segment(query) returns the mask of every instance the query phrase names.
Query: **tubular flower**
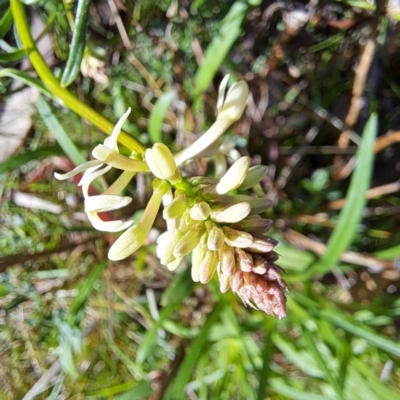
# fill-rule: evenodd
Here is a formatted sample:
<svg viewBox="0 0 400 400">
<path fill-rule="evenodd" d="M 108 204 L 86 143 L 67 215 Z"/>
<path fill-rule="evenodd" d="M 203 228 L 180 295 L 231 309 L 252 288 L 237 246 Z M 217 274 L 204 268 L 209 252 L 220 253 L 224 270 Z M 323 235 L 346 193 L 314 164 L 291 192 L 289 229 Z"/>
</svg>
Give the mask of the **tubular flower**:
<svg viewBox="0 0 400 400">
<path fill-rule="evenodd" d="M 287 286 L 281 277 L 281 269 L 275 263 L 279 257 L 274 249 L 277 242 L 266 235 L 273 222 L 260 216 L 273 204 L 267 198 L 253 196 L 249 190 L 263 179 L 267 171 L 265 166 L 250 166 L 250 157 L 242 157 L 234 147 L 234 141 L 220 137 L 243 113 L 248 95 L 248 85 L 242 81 L 236 83 L 226 92 L 229 76 L 225 76 L 220 86 L 217 107 L 217 118 L 214 124 L 193 144 L 174 156 L 165 144 L 157 143 L 151 148 L 146 150 L 143 161 L 136 159 L 134 154 L 127 158 L 118 152 L 117 139 L 130 110 L 123 115 L 116 125 L 111 136 L 93 150 L 94 160 L 83 164 L 66 175 L 55 174 L 58 179 L 66 179 L 80 172 L 84 172 L 80 183 L 85 200 L 85 211 L 94 227 L 99 230 L 112 232 L 125 231 L 112 245 L 108 254 L 109 259 L 117 261 L 128 257 L 142 247 L 163 203 L 162 215 L 166 223 L 167 230 L 158 237 L 156 253 L 162 264 L 172 271 L 179 267 L 184 257 L 191 255 L 191 274 L 194 281 L 206 284 L 217 274 L 221 292 L 231 290 L 239 296 L 244 304 L 280 318 L 286 315 L 286 302 L 285 293 Z M 98 214 L 124 207 L 133 200 L 129 197 L 120 195 L 136 172 L 150 171 L 153 176 L 153 192 L 140 221 L 134 225 L 132 221 L 103 221 Z M 191 159 L 201 157 L 215 157 L 215 178 L 205 177 L 184 177 L 178 166 Z M 112 168 L 122 169 L 122 174 L 103 194 L 89 197 L 88 190 L 93 180 L 107 173 Z M 234 161 L 227 170 L 227 157 Z"/>
<path fill-rule="evenodd" d="M 217 104 L 217 118 L 214 124 L 198 139 L 190 146 L 175 156 L 175 159 L 178 166 L 190 159 L 195 158 L 215 143 L 226 130 L 236 121 L 240 118 L 243 113 L 249 93 L 248 87 L 246 82 L 240 81 L 232 85 L 225 96 L 226 87 L 229 79 L 229 75 L 226 75 L 220 85 Z"/>
</svg>

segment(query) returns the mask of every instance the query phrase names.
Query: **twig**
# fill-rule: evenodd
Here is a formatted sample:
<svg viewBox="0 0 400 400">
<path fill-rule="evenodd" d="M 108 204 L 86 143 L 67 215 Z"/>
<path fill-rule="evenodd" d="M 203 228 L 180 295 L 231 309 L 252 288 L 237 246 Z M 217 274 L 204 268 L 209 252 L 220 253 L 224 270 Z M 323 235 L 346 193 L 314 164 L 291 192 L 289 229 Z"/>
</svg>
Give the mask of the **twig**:
<svg viewBox="0 0 400 400">
<path fill-rule="evenodd" d="M 387 147 L 395 143 L 400 142 L 400 131 L 391 131 L 381 136 L 376 140 L 374 147 L 375 154 L 383 150 Z"/>
<path fill-rule="evenodd" d="M 395 269 L 396 267 L 394 262 L 363 255 L 359 253 L 346 251 L 348 252 L 343 253 L 341 257 L 341 261 L 363 266 L 374 270 L 389 269 Z M 326 245 L 315 240 L 309 238 L 291 229 L 286 229 L 282 234 L 285 241 L 299 248 L 311 251 L 320 256 L 324 254 L 326 250 Z"/>
<path fill-rule="evenodd" d="M 396 181 L 388 184 L 369 189 L 365 194 L 365 197 L 369 200 L 383 195 L 388 194 L 394 193 L 400 191 L 400 181 Z M 337 210 L 343 208 L 347 199 L 339 199 L 329 203 L 328 208 L 332 210 Z"/>
<path fill-rule="evenodd" d="M 0 258 L 0 272 L 4 272 L 8 267 L 18 264 L 23 263 L 30 260 L 34 260 L 54 254 L 63 252 L 74 249 L 78 246 L 92 242 L 103 237 L 99 236 L 92 236 L 80 242 L 75 242 L 62 245 L 53 249 L 37 253 L 23 253 L 6 257 Z"/>
</svg>

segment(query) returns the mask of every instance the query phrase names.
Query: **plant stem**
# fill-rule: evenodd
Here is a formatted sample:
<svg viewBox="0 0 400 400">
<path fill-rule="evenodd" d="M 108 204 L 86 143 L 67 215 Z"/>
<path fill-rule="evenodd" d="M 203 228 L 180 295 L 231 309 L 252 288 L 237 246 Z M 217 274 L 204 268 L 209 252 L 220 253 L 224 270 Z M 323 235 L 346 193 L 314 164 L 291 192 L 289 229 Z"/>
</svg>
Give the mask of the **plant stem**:
<svg viewBox="0 0 400 400">
<path fill-rule="evenodd" d="M 15 25 L 16 25 L 21 42 L 33 66 L 43 83 L 54 96 L 62 100 L 67 107 L 90 122 L 104 132 L 110 135 L 114 127 L 112 123 L 94 110 L 76 98 L 69 90 L 62 88 L 59 82 L 54 76 L 39 52 L 31 35 L 27 18 L 24 6 L 20 0 L 10 0 L 10 3 Z M 121 132 L 118 138 L 119 142 L 130 150 L 143 155 L 145 150 L 144 146 L 125 132 Z"/>
</svg>

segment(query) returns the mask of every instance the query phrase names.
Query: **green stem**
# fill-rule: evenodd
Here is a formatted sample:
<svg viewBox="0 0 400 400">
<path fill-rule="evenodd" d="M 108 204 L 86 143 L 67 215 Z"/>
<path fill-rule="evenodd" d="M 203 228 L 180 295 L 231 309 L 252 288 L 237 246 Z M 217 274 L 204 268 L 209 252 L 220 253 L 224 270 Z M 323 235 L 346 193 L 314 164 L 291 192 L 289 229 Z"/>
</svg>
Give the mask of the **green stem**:
<svg viewBox="0 0 400 400">
<path fill-rule="evenodd" d="M 44 84 L 52 94 L 63 101 L 66 106 L 79 115 L 89 121 L 104 132 L 110 135 L 114 127 L 112 123 L 90 107 L 80 101 L 70 92 L 66 89 L 61 87 L 59 81 L 55 78 L 37 49 L 30 33 L 29 26 L 24 6 L 20 0 L 10 0 L 11 8 L 15 24 L 17 28 L 23 47 L 27 54 L 35 70 Z M 143 155 L 145 150 L 144 146 L 125 132 L 121 132 L 118 138 L 119 142 L 130 150 Z"/>
</svg>

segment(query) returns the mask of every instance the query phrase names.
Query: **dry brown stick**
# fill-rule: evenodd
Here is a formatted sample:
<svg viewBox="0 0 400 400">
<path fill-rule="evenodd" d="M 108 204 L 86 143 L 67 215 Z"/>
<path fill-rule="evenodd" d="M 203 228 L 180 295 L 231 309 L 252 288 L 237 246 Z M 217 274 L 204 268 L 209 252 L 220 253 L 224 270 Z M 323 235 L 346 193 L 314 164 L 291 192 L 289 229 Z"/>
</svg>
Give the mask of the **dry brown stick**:
<svg viewBox="0 0 400 400">
<path fill-rule="evenodd" d="M 400 131 L 390 131 L 384 135 L 380 136 L 376 141 L 374 145 L 374 152 L 377 153 L 383 150 L 387 147 L 395 143 L 400 142 Z"/>
<path fill-rule="evenodd" d="M 362 53 L 358 67 L 356 71 L 352 93 L 352 96 L 350 106 L 344 122 L 350 128 L 356 124 L 360 112 L 364 104 L 364 100 L 362 98 L 368 74 L 374 54 L 375 54 L 376 44 L 373 39 L 368 39 Z M 339 147 L 344 148 L 348 146 L 349 140 L 347 129 L 340 135 L 338 143 Z"/>
<path fill-rule="evenodd" d="M 387 269 L 395 269 L 395 262 L 384 260 L 354 252 L 346 251 L 341 256 L 341 261 L 358 265 L 376 270 Z M 314 252 L 316 255 L 321 256 L 326 252 L 326 245 L 315 240 L 309 238 L 291 229 L 286 229 L 282 234 L 283 239 L 290 244 L 302 249 Z"/>
<path fill-rule="evenodd" d="M 365 196 L 368 200 L 387 194 L 395 193 L 400 191 L 400 181 L 396 181 L 391 183 L 372 188 L 366 191 Z M 347 199 L 339 199 L 329 203 L 328 208 L 332 210 L 337 210 L 343 208 Z"/>
<path fill-rule="evenodd" d="M 39 258 L 45 257 L 54 254 L 63 252 L 74 249 L 78 246 L 92 242 L 97 239 L 101 238 L 101 236 L 96 236 L 94 237 L 92 236 L 80 242 L 76 242 L 65 244 L 53 249 L 37 253 L 23 253 L 6 257 L 0 258 L 0 272 L 4 272 L 8 267 L 25 262 L 31 260 L 36 260 Z"/>
</svg>

